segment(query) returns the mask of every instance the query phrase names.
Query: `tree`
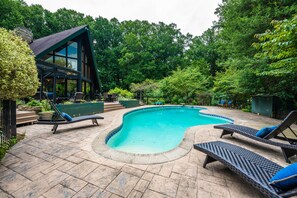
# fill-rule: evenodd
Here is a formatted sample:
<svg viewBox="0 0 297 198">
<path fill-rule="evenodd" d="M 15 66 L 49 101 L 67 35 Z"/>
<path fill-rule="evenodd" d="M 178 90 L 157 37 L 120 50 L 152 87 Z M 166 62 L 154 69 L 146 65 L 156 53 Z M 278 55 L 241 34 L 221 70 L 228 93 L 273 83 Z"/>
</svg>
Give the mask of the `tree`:
<svg viewBox="0 0 297 198">
<path fill-rule="evenodd" d="M 146 80 L 140 83 L 131 83 L 130 88 L 131 91 L 138 94 L 139 98 L 140 102 L 141 101 L 146 97 L 146 103 L 148 103 L 150 97 L 155 98 L 162 98 L 163 96 L 159 88 L 159 84 L 157 81 L 149 79 L 146 79 Z"/>
<path fill-rule="evenodd" d="M 9 100 L 13 100 L 29 96 L 34 95 L 39 85 L 36 65 L 32 50 L 29 48 L 28 44 L 23 41 L 13 33 L 8 31 L 3 28 L 0 28 L 0 78 L 0 99 Z"/>
<path fill-rule="evenodd" d="M 23 20 L 23 16 L 22 12 L 23 6 L 27 5 L 22 1 L 18 0 L 14 1 L 10 0 L 1 0 L 0 3 L 0 27 L 1 27 L 12 30 L 13 29 L 16 27 L 22 26 L 24 25 Z"/>
<path fill-rule="evenodd" d="M 187 59 L 191 62 L 194 62 L 198 60 L 204 60 L 208 62 L 209 63 L 208 74 L 214 77 L 216 73 L 216 72 L 220 71 L 219 66 L 218 68 L 217 62 L 219 58 L 218 47 L 217 37 L 217 33 L 214 27 L 210 28 L 201 35 L 203 36 L 198 36 L 193 38 L 188 50 L 187 49 L 186 55 Z"/>
<path fill-rule="evenodd" d="M 267 86 L 267 93 L 273 93 L 273 95 L 277 95 L 283 98 L 289 98 L 297 100 L 297 87 L 296 83 L 297 77 L 297 15 L 296 15 L 290 19 L 286 19 L 279 21 L 274 20 L 272 23 L 274 27 L 274 30 L 268 30 L 262 34 L 257 34 L 255 37 L 259 39 L 259 43 L 254 43 L 253 45 L 256 49 L 261 50 L 254 56 L 267 63 L 267 66 L 261 69 L 257 74 L 260 77 L 268 79 L 272 81 L 271 86 Z"/>
<path fill-rule="evenodd" d="M 194 102 L 198 94 L 204 94 L 208 91 L 205 85 L 207 83 L 207 79 L 201 74 L 198 67 L 188 67 L 184 69 L 179 68 L 175 71 L 169 76 L 160 81 L 160 88 L 162 91 L 167 101 L 170 101 L 170 103 L 196 103 Z"/>
<path fill-rule="evenodd" d="M 269 64 L 269 70 L 266 74 L 277 76 L 287 75 L 288 74 L 297 72 L 297 14 L 292 18 L 279 21 L 274 20 L 271 24 L 275 27 L 273 31 L 268 30 L 264 33 L 255 35 L 255 37 L 259 39 L 259 43 L 254 43 L 253 46 L 257 49 L 262 50 L 256 54 L 255 57 L 267 60 Z"/>
</svg>

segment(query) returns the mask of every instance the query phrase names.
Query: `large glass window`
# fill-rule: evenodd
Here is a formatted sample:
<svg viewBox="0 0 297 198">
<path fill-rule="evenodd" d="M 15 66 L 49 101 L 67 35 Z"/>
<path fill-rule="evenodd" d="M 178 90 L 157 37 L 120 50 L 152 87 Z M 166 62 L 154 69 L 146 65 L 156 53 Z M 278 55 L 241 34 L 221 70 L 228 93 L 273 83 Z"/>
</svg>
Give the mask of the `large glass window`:
<svg viewBox="0 0 297 198">
<path fill-rule="evenodd" d="M 78 46 L 77 42 L 76 42 L 71 41 L 66 44 L 60 47 L 54 51 L 44 56 L 42 60 L 46 61 L 47 62 L 53 63 L 57 65 L 69 68 L 77 71 L 79 69 L 77 68 L 78 62 Z"/>
</svg>

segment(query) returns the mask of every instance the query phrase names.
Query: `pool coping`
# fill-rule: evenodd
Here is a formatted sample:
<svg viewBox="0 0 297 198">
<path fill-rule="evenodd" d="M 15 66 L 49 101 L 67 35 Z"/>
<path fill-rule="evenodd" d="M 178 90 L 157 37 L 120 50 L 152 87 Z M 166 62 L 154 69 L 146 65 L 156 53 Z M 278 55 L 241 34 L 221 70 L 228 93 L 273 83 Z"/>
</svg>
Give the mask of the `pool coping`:
<svg viewBox="0 0 297 198">
<path fill-rule="evenodd" d="M 132 112 L 147 108 L 158 108 L 158 106 L 142 106 L 138 108 L 134 108 L 127 112 L 119 114 L 118 117 L 122 117 L 119 122 L 116 118 L 110 127 L 100 132 L 100 134 L 93 140 L 92 144 L 92 148 L 94 152 L 106 158 L 113 160 L 131 164 L 143 164 L 143 165 L 164 163 L 178 159 L 184 156 L 190 152 L 193 147 L 194 142 L 195 138 L 195 131 L 190 129 L 198 126 L 194 126 L 187 129 L 183 138 L 179 145 L 173 149 L 165 152 L 153 154 L 139 154 L 129 153 L 113 149 L 106 145 L 106 139 L 112 135 L 122 126 L 124 116 Z M 202 113 L 203 115 L 210 116 L 220 117 L 229 120 L 233 123 L 233 120 L 229 118 L 217 115 Z M 199 108 L 202 110 L 206 109 L 206 108 L 195 106 L 185 106 L 188 107 L 192 107 Z M 181 105 L 166 105 L 166 107 L 175 106 L 179 107 Z"/>
</svg>

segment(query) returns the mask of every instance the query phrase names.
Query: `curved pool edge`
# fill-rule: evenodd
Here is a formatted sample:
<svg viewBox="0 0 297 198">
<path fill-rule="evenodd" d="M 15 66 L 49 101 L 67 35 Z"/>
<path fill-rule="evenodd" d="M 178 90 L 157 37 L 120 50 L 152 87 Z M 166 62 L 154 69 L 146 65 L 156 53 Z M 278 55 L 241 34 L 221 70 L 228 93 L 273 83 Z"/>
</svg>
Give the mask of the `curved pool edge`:
<svg viewBox="0 0 297 198">
<path fill-rule="evenodd" d="M 92 144 L 92 148 L 94 152 L 108 159 L 122 162 L 132 164 L 140 164 L 145 165 L 152 164 L 156 164 L 168 162 L 179 159 L 189 153 L 193 147 L 194 142 L 195 138 L 195 131 L 190 129 L 194 127 L 188 128 L 185 133 L 183 138 L 179 145 L 175 148 L 165 152 L 152 154 L 139 154 L 129 153 L 113 149 L 106 145 L 106 140 L 118 130 L 122 125 L 124 116 L 132 112 L 147 108 L 156 108 L 160 106 L 141 106 L 143 107 L 134 108 L 127 112 L 118 115 L 113 119 L 119 119 L 120 121 L 112 123 L 110 127 L 104 130 L 93 140 Z M 232 119 L 225 117 L 211 114 L 203 113 L 202 114 L 209 116 L 221 117 L 230 121 L 234 121 Z M 204 111 L 207 108 L 195 106 L 194 108 L 199 108 Z M 179 105 L 167 105 L 164 107 L 177 106 Z M 186 106 L 189 107 L 194 107 L 192 106 Z"/>
</svg>

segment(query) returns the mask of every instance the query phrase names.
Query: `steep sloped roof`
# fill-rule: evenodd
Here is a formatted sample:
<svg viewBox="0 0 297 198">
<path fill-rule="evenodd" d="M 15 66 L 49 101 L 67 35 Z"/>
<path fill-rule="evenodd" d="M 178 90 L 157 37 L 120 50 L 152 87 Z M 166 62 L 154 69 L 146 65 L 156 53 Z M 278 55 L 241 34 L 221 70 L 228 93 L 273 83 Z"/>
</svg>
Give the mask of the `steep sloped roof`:
<svg viewBox="0 0 297 198">
<path fill-rule="evenodd" d="M 84 26 L 80 26 L 54 34 L 44 37 L 38 39 L 33 41 L 30 45 L 30 47 L 34 53 L 37 59 L 42 57 L 49 52 L 55 49 L 66 42 L 74 38 L 79 35 L 88 30 L 88 28 L 85 24 Z"/>
</svg>

